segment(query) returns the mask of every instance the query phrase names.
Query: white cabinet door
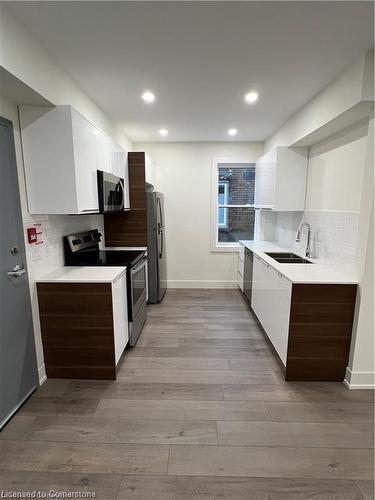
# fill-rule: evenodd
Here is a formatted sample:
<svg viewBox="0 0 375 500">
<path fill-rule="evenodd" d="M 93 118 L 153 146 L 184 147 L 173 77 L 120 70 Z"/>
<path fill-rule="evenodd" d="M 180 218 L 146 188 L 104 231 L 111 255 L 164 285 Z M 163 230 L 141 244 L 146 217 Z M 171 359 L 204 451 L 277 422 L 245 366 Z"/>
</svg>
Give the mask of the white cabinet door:
<svg viewBox="0 0 375 500">
<path fill-rule="evenodd" d="M 306 178 L 307 172 L 307 148 L 299 148 L 277 147 L 267 153 L 256 162 L 255 193 L 255 206 L 281 211 L 300 211 L 304 210 L 305 202 Z"/>
<path fill-rule="evenodd" d="M 96 156 L 97 162 L 96 160 L 97 169 L 108 173 L 112 173 L 111 157 L 112 153 L 112 141 L 104 134 L 101 131 L 97 130 L 95 135 L 96 151 Z"/>
<path fill-rule="evenodd" d="M 253 276 L 252 307 L 279 356 L 284 365 L 286 365 L 290 313 L 292 284 L 278 272 L 258 257 L 254 259 Z"/>
<path fill-rule="evenodd" d="M 111 173 L 121 178 L 125 178 L 126 170 L 126 165 L 127 155 L 125 151 L 115 144 L 114 143 L 111 152 Z"/>
<path fill-rule="evenodd" d="M 243 285 L 244 267 L 244 260 L 245 248 L 243 244 L 241 243 L 239 244 L 238 263 L 238 273 L 241 274 L 242 278 L 242 287 L 243 289 Z"/>
<path fill-rule="evenodd" d="M 79 213 L 94 212 L 99 210 L 97 180 L 96 157 L 96 142 L 95 144 L 96 131 L 95 127 L 78 113 L 72 111 L 72 120 L 73 142 L 77 200 L 77 208 Z"/>
<path fill-rule="evenodd" d="M 238 255 L 238 263 L 237 282 L 238 286 L 243 292 L 244 290 L 244 261 L 242 257 L 241 259 L 241 250 Z"/>
<path fill-rule="evenodd" d="M 238 257 L 238 271 L 243 277 L 244 273 L 244 260 L 240 259 L 240 257 Z"/>
<path fill-rule="evenodd" d="M 265 328 L 267 334 L 285 367 L 286 365 L 289 325 L 291 298 L 292 284 L 279 273 L 270 266 L 267 270 L 268 278 L 268 296 L 267 300 L 269 313 L 267 316 Z"/>
<path fill-rule="evenodd" d="M 126 272 L 112 284 L 112 298 L 113 314 L 114 334 L 115 352 L 116 364 L 117 364 L 129 340 L 128 318 L 127 299 L 127 293 Z"/>
<path fill-rule="evenodd" d="M 293 149 L 286 147 L 277 147 L 277 165 L 275 187 L 276 185 L 275 196 L 275 210 L 282 211 L 303 211 L 305 208 L 306 184 L 307 174 L 307 152 L 306 148 L 297 148 Z"/>
<path fill-rule="evenodd" d="M 20 110 L 21 131 L 28 204 L 29 214 L 77 214 L 77 205 L 75 179 L 74 156 L 72 137 L 71 108 L 67 106 L 50 107 L 22 106 Z"/>
<path fill-rule="evenodd" d="M 154 186 L 155 184 L 155 169 L 153 164 L 150 158 L 146 153 L 145 156 L 145 179 L 146 183 Z"/>
<path fill-rule="evenodd" d="M 275 191 L 276 169 L 276 151 L 272 149 L 272 151 L 263 156 L 256 164 L 255 185 L 255 205 L 258 206 L 268 208 L 273 208 L 275 201 Z"/>
</svg>

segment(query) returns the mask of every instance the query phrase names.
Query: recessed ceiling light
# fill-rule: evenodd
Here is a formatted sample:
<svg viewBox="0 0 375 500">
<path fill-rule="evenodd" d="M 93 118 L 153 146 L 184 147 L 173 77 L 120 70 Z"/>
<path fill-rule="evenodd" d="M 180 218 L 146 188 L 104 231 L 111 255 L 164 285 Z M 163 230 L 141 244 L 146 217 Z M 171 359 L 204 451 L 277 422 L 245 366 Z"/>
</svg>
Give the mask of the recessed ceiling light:
<svg viewBox="0 0 375 500">
<path fill-rule="evenodd" d="M 233 128 L 229 128 L 231 129 L 228 129 L 228 135 L 230 136 L 234 136 L 238 133 L 237 129 Z"/>
<path fill-rule="evenodd" d="M 142 99 L 147 103 L 153 103 L 155 100 L 155 95 L 150 91 L 145 91 L 142 95 Z"/>
<path fill-rule="evenodd" d="M 254 91 L 250 91 L 252 92 L 248 92 L 245 96 L 245 100 L 248 104 L 252 104 L 256 102 L 258 98 L 258 93 Z"/>
<path fill-rule="evenodd" d="M 168 130 L 166 128 L 162 128 L 159 130 L 159 134 L 163 137 L 166 137 L 168 134 Z"/>
</svg>

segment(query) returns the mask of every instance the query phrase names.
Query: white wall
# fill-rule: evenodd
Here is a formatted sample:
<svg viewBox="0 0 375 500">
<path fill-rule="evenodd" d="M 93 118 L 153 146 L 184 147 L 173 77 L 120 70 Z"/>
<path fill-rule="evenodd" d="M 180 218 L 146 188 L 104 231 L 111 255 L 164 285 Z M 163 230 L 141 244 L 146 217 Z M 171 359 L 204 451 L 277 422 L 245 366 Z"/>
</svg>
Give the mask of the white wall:
<svg viewBox="0 0 375 500">
<path fill-rule="evenodd" d="M 103 131 L 128 150 L 132 150 L 132 144 L 122 131 L 118 124 L 114 123 L 84 91 L 50 58 L 48 54 L 13 16 L 8 12 L 4 6 L 0 4 L 0 65 L 22 82 L 54 104 L 70 104 L 91 121 L 95 126 Z M 27 260 L 29 276 L 39 375 L 40 380 L 45 379 L 45 374 L 35 282 L 42 275 L 63 265 L 63 252 L 62 239 L 64 235 L 87 229 L 96 228 L 103 230 L 103 219 L 101 215 L 91 216 L 32 216 L 28 214 L 26 192 L 23 168 L 19 128 L 16 103 L 9 101 L 2 96 L 0 87 L 0 115 L 14 122 L 17 164 L 20 188 L 22 214 L 24 228 L 40 222 L 43 232 L 44 244 L 37 247 L 26 244 Z"/>
<path fill-rule="evenodd" d="M 374 298 L 374 209 L 372 209 L 365 264 L 360 284 L 359 295 L 355 320 L 356 326 L 353 333 L 351 354 L 348 368 L 346 374 L 346 380 L 349 387 L 356 388 L 371 388 L 375 387 L 375 363 L 374 359 L 375 347 L 374 312 L 375 303 Z"/>
<path fill-rule="evenodd" d="M 284 124 L 268 138 L 265 144 L 265 152 L 277 146 L 303 145 L 313 144 L 306 139 L 317 137 L 319 130 L 328 132 L 325 136 L 332 135 L 335 128 L 339 122 L 345 129 L 345 123 L 349 124 L 348 119 L 353 123 L 361 118 L 373 99 L 373 65 L 374 55 L 373 51 L 368 51 L 342 74 L 323 89 Z"/>
<path fill-rule="evenodd" d="M 359 281 L 350 357 L 346 378 L 347 385 L 352 388 L 375 387 L 374 356 L 373 289 L 374 285 L 373 262 L 373 221 L 371 217 L 374 201 L 374 166 L 373 149 L 374 130 L 372 110 L 374 105 L 368 101 L 373 98 L 373 52 L 367 53 L 335 81 L 320 92 L 317 96 L 301 109 L 265 142 L 266 150 L 276 146 L 292 146 L 297 142 L 310 144 L 308 170 L 307 203 L 303 219 L 311 222 L 316 236 L 316 247 L 320 253 L 320 257 L 332 266 L 339 266 L 341 271 L 349 273 Z M 359 123 L 353 120 L 349 128 L 347 120 L 338 121 L 334 123 L 347 123 L 340 131 L 336 130 L 335 134 L 317 143 L 311 142 L 316 130 L 330 130 L 330 123 L 343 114 L 349 119 L 357 116 L 347 111 L 365 99 L 368 104 L 366 109 L 367 119 Z M 290 237 L 295 230 L 296 219 L 287 220 L 283 219 L 285 226 L 283 234 Z"/>
<path fill-rule="evenodd" d="M 366 155 L 364 177 L 358 233 L 357 250 L 357 263 L 359 279 L 359 288 L 357 298 L 355 321 L 353 332 L 351 351 L 349 364 L 346 377 L 347 384 L 351 387 L 375 387 L 375 354 L 374 343 L 375 339 L 374 320 L 374 242 L 374 116 L 370 119 Z"/>
<path fill-rule="evenodd" d="M 309 148 L 308 175 L 306 203 L 306 210 L 356 212 L 360 211 L 365 160 L 368 132 L 368 119 L 353 125 L 349 128 Z"/>
<path fill-rule="evenodd" d="M 361 278 L 358 269 L 357 246 L 359 230 L 360 212 L 365 168 L 368 137 L 368 118 L 328 138 L 309 148 L 308 175 L 306 205 L 303 221 L 310 223 L 312 230 L 312 240 L 313 256 L 321 262 L 356 279 Z M 301 248 L 307 243 L 304 238 Z"/>
<path fill-rule="evenodd" d="M 237 279 L 237 253 L 214 253 L 210 252 L 211 210 L 211 174 L 213 158 L 220 158 L 246 159 L 250 162 L 254 161 L 263 153 L 263 145 L 259 143 L 148 143 L 135 145 L 136 151 L 147 151 L 155 165 L 156 181 L 156 189 L 165 195 L 166 240 L 167 256 L 167 278 L 169 287 L 234 287 Z"/>
<path fill-rule="evenodd" d="M 47 51 L 26 30 L 3 5 L 0 5 L 0 65 L 16 77 L 55 105 L 62 104 L 70 104 L 82 114 L 97 127 L 110 136 L 127 150 L 132 150 L 132 143 L 122 130 L 119 124 L 114 123 L 111 119 L 64 71 L 49 55 Z"/>
</svg>

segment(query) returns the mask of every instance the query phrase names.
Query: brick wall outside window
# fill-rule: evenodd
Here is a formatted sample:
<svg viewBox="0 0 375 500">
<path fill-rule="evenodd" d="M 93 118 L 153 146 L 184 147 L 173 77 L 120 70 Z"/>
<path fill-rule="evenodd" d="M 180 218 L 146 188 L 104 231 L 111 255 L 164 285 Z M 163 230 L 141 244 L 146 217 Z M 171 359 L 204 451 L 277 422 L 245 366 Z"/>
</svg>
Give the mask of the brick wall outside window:
<svg viewBox="0 0 375 500">
<path fill-rule="evenodd" d="M 229 185 L 229 189 L 228 204 L 239 205 L 254 203 L 255 185 L 255 165 L 254 167 L 228 168 L 219 167 L 219 179 L 228 181 Z M 228 208 L 228 228 L 219 228 L 219 242 L 234 242 L 243 239 L 253 239 L 254 235 L 255 219 L 255 213 L 253 209 L 245 208 Z"/>
</svg>

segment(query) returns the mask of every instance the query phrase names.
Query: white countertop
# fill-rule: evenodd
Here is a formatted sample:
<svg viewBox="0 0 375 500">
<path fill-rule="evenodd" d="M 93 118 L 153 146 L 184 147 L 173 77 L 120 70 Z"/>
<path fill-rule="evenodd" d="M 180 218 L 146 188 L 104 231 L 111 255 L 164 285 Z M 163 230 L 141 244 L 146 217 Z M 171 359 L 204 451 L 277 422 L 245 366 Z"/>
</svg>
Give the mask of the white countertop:
<svg viewBox="0 0 375 500">
<path fill-rule="evenodd" d="M 286 278 L 293 283 L 326 284 L 356 284 L 359 282 L 352 278 L 332 269 L 329 267 L 318 263 L 308 264 L 284 264 L 280 263 L 268 256 L 265 252 L 296 252 L 289 248 L 281 247 L 273 242 L 263 241 L 257 242 L 244 240 L 240 242 L 247 248 L 255 253 L 272 267 L 279 272 Z M 313 261 L 313 259 L 307 259 Z"/>
<path fill-rule="evenodd" d="M 126 272 L 126 267 L 122 266 L 111 267 L 103 266 L 84 266 L 80 267 L 76 266 L 73 267 L 65 266 L 55 271 L 51 272 L 36 280 L 37 282 L 52 283 L 58 282 L 59 283 L 111 283 L 115 281 Z"/>
</svg>

